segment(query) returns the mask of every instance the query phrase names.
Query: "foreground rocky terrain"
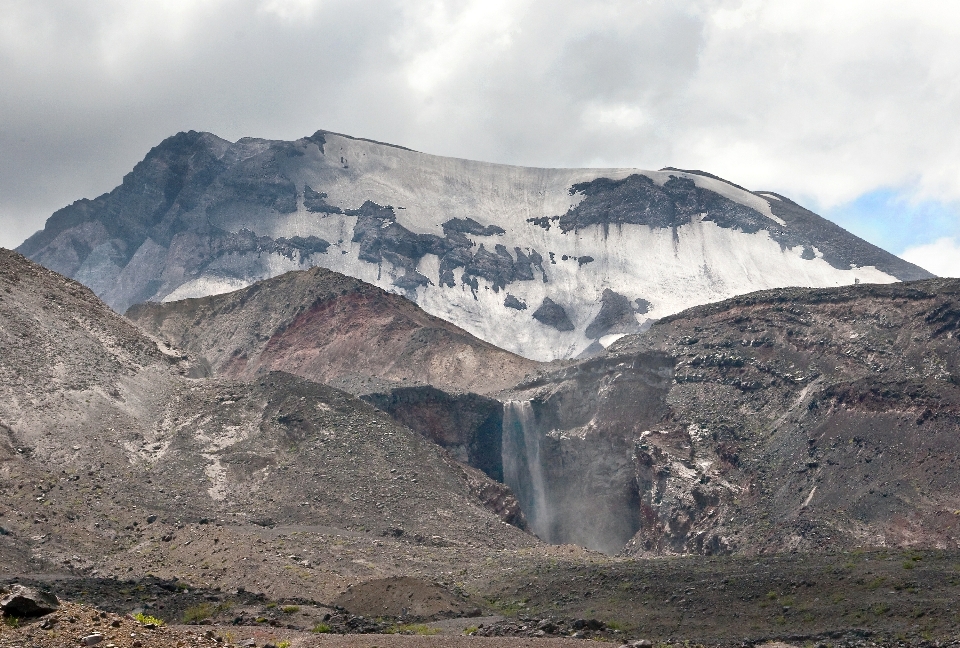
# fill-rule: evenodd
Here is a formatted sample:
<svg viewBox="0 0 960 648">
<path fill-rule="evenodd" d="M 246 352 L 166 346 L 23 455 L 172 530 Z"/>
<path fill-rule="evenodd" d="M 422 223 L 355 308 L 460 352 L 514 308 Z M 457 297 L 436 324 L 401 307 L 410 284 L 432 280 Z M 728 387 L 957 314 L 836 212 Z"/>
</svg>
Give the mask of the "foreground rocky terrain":
<svg viewBox="0 0 960 648">
<path fill-rule="evenodd" d="M 410 298 L 426 310 L 501 348 L 542 362 L 594 353 L 620 335 L 639 331 L 655 320 L 689 307 L 761 289 L 789 286 L 832 286 L 929 278 L 933 275 L 872 245 L 778 194 L 752 191 L 701 171 L 618 169 L 533 169 L 446 158 L 324 131 L 290 142 L 245 138 L 232 143 L 208 133 L 190 132 L 170 137 L 151 150 L 114 191 L 61 208 L 17 250 L 49 268 L 81 281 L 119 312 L 143 301 L 169 301 L 227 292 L 291 270 L 323 266 Z"/>
<path fill-rule="evenodd" d="M 66 602 L 52 623 L 46 617 L 17 619 L 0 627 L 0 646 L 72 646 L 95 631 L 117 646 L 130 646 L 139 639 L 142 648 L 164 645 L 277 645 L 288 640 L 291 646 L 574 646 L 584 640 L 615 646 L 638 641 L 660 646 L 716 645 L 729 647 L 784 641 L 795 646 L 960 646 L 960 623 L 955 604 L 960 586 L 960 556 L 957 552 L 903 551 L 802 554 L 756 557 L 721 556 L 644 560 L 577 555 L 529 556 L 510 573 L 474 584 L 466 596 L 481 603 L 483 617 L 427 618 L 370 615 L 371 596 L 356 609 L 362 616 L 325 603 L 296 598 L 272 598 L 241 591 L 223 591 L 158 580 L 47 579 L 43 585 L 59 592 Z M 144 609 L 165 623 L 158 631 L 134 622 L 126 615 Z M 370 582 L 365 594 L 375 593 L 378 582 Z M 446 599 L 463 597 L 448 591 Z"/>
</svg>

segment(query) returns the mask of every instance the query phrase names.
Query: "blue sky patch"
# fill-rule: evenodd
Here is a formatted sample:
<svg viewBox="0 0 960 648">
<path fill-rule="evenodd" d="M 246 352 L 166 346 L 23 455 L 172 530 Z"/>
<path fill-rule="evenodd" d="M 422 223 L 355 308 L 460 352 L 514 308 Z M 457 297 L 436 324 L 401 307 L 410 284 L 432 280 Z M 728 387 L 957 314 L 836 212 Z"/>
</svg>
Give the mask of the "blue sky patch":
<svg viewBox="0 0 960 648">
<path fill-rule="evenodd" d="M 854 234 L 894 254 L 899 254 L 909 247 L 933 242 L 941 237 L 960 237 L 960 202 L 947 203 L 934 200 L 916 201 L 911 199 L 911 192 L 903 190 L 879 189 L 862 195 L 853 201 L 827 209 L 813 210 Z"/>
</svg>

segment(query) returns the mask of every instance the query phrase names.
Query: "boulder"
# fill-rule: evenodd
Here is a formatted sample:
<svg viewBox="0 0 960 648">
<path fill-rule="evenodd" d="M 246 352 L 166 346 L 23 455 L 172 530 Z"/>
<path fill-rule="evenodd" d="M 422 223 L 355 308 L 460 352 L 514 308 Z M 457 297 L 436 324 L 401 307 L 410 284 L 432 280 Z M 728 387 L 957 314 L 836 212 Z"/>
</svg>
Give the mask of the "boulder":
<svg viewBox="0 0 960 648">
<path fill-rule="evenodd" d="M 59 601 L 55 595 L 32 588 L 17 584 L 12 586 L 9 591 L 0 597 L 0 609 L 5 615 L 15 617 L 33 617 L 48 614 L 59 609 Z"/>
</svg>

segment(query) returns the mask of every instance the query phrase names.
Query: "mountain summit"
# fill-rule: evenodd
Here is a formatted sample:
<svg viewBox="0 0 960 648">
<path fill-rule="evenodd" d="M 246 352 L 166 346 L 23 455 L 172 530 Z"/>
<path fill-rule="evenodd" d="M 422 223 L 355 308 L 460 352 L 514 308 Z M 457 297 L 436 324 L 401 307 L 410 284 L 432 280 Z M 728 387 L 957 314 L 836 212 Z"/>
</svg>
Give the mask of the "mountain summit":
<svg viewBox="0 0 960 648">
<path fill-rule="evenodd" d="M 452 159 L 324 131 L 292 142 L 244 138 L 234 144 L 210 134 L 190 131 L 172 136 L 150 151 L 114 191 L 91 200 L 81 200 L 58 211 L 17 250 L 45 266 L 83 282 L 117 311 L 142 301 L 166 301 L 228 292 L 289 270 L 323 266 L 407 296 L 429 312 L 507 350 L 537 360 L 566 358 L 601 349 L 622 335 L 643 330 L 649 322 L 694 306 L 757 290 L 791 286 L 821 287 L 929 278 L 933 275 L 864 241 L 778 194 L 750 191 L 701 171 L 614 169 L 535 169 Z"/>
</svg>

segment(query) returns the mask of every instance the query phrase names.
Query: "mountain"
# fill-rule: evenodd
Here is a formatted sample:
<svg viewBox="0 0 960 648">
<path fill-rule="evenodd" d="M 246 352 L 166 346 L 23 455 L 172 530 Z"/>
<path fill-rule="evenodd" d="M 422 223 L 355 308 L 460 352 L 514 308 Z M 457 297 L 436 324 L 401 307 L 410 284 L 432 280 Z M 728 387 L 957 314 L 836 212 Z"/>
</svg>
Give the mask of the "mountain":
<svg viewBox="0 0 960 648">
<path fill-rule="evenodd" d="M 134 322 L 196 358 L 209 358 L 213 373 L 249 378 L 274 367 L 352 387 L 355 393 L 514 491 L 531 529 L 541 538 L 554 543 L 574 543 L 611 554 L 762 553 L 788 548 L 807 551 L 884 546 L 956 547 L 960 540 L 960 485 L 949 468 L 960 456 L 955 438 L 960 424 L 960 360 L 955 349 L 960 316 L 960 280 L 941 280 L 822 289 L 777 289 L 698 307 L 662 319 L 643 334 L 623 336 L 600 355 L 580 361 L 538 365 L 486 346 L 461 332 L 454 338 L 429 335 L 396 322 L 420 322 L 447 332 L 454 328 L 422 313 L 415 304 L 348 277 L 318 268 L 279 276 L 229 294 L 135 307 L 128 311 Z M 433 368 L 465 355 L 459 344 L 488 353 L 470 386 L 488 386 L 486 395 L 446 393 L 437 386 L 462 388 L 470 372 L 436 372 Z M 342 344 L 352 362 L 337 359 Z"/>
<path fill-rule="evenodd" d="M 207 297 L 133 306 L 126 314 L 135 324 L 183 349 L 220 377 L 251 378 L 272 370 L 286 371 L 314 381 L 337 386 L 359 395 L 396 387 L 428 384 L 446 391 L 494 392 L 513 386 L 539 365 L 478 339 L 446 321 L 429 315 L 409 300 L 353 278 L 318 267 L 306 271 L 290 272 L 233 292 Z"/>
<path fill-rule="evenodd" d="M 294 596 L 330 602 L 350 583 L 402 574 L 436 580 L 452 567 L 491 570 L 486 560 L 538 544 L 533 537 L 504 521 L 519 522 L 510 492 L 478 471 L 456 462 L 450 454 L 361 400 L 341 391 L 282 372 L 267 372 L 248 381 L 220 378 L 190 378 L 199 372 L 180 351 L 151 338 L 104 305 L 89 289 L 5 249 L 0 252 L 0 575 L 49 574 L 125 579 L 155 576 L 169 581 L 234 590 L 250 587 L 272 596 Z"/>
<path fill-rule="evenodd" d="M 599 356 L 540 375 L 516 388 L 504 407 L 504 480 L 516 492 L 530 525 L 541 538 L 634 555 L 806 552 L 849 550 L 856 547 L 918 547 L 956 549 L 960 543 L 960 356 L 960 280 L 929 280 L 917 282 L 822 289 L 781 289 L 756 293 L 691 309 L 657 322 L 646 334 L 623 337 Z"/>
<path fill-rule="evenodd" d="M 761 289 L 791 286 L 817 287 L 930 278 L 931 274 L 869 244 L 776 193 L 750 191 L 701 171 L 616 169 L 534 169 L 431 156 L 399 147 L 322 131 L 292 142 L 244 138 L 232 144 L 211 134 L 190 131 L 172 136 L 150 151 L 115 190 L 92 200 L 81 200 L 58 211 L 17 250 L 39 263 L 84 283 L 118 312 L 142 301 L 170 301 L 231 291 L 290 270 L 324 266 L 408 297 L 424 309 L 501 348 L 537 361 L 595 353 L 620 335 L 640 331 L 652 322 L 686 308 Z"/>
<path fill-rule="evenodd" d="M 943 280 L 834 289 L 766 291 L 691 310 L 655 323 L 647 335 L 625 337 L 589 360 L 549 365 L 502 397 L 503 476 L 514 483 L 535 528 L 550 541 L 575 540 L 626 554 L 615 558 L 570 545 L 549 545 L 505 522 L 509 491 L 352 395 L 284 372 L 262 372 L 245 380 L 203 376 L 209 369 L 172 345 L 142 332 L 76 282 L 0 249 L 0 593 L 19 583 L 53 590 L 64 600 L 60 612 L 37 619 L 3 617 L 0 644 L 56 646 L 99 634 L 117 646 L 328 644 L 314 633 L 451 633 L 437 644 L 466 645 L 478 633 L 486 646 L 585 645 L 573 638 L 737 646 L 783 641 L 846 645 L 928 646 L 956 641 L 958 486 L 956 480 L 960 314 L 960 282 Z M 393 388 L 389 403 L 442 401 L 445 396 L 433 386 Z M 421 645 L 421 637 L 330 638 L 336 643 Z M 139 610 L 167 623 L 154 630 L 131 617 Z M 320 287 L 341 285 L 343 278 L 312 271 Z M 647 556 L 679 553 L 710 554 L 651 561 Z M 323 299 L 322 289 L 297 294 Z M 497 617 L 451 619 L 487 612 Z M 428 627 L 411 622 L 444 619 Z"/>
</svg>

